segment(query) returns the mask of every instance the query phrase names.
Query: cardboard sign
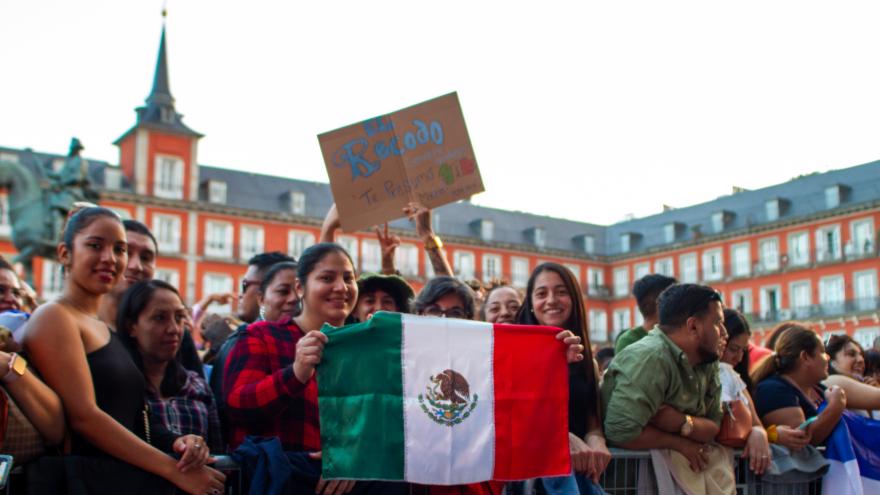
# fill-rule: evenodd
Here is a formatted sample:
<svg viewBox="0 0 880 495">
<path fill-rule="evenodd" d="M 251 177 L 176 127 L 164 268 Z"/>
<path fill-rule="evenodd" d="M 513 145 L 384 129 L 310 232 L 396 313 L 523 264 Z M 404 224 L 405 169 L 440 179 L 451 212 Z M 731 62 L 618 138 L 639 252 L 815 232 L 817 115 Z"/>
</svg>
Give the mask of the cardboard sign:
<svg viewBox="0 0 880 495">
<path fill-rule="evenodd" d="M 457 95 L 452 93 L 417 105 L 323 134 L 318 136 L 343 229 L 349 232 L 374 226 L 403 216 L 402 208 L 411 202 L 418 202 L 430 208 L 467 198 L 484 190 Z"/>
</svg>

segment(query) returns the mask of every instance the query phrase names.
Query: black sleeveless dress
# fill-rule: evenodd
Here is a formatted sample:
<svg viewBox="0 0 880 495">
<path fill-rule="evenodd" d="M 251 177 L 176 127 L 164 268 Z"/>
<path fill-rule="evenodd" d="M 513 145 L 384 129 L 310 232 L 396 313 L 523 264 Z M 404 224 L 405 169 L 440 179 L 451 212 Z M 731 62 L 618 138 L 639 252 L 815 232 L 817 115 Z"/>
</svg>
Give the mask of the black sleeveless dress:
<svg viewBox="0 0 880 495">
<path fill-rule="evenodd" d="M 145 435 L 144 426 L 144 399 L 146 392 L 146 384 L 143 375 L 135 364 L 122 341 L 114 331 L 110 331 L 110 340 L 107 345 L 87 354 L 87 360 L 92 378 L 97 406 L 126 428 L 143 439 Z M 72 436 L 71 453 L 75 455 L 92 456 L 108 456 L 104 452 L 97 448 L 74 432 Z"/>
</svg>

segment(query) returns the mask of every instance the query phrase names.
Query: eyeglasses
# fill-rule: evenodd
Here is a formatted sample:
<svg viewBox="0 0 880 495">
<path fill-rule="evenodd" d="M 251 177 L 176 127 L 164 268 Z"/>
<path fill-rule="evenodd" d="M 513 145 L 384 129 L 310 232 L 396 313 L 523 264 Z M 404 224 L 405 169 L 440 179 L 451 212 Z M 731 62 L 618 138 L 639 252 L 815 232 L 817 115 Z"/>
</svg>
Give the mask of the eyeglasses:
<svg viewBox="0 0 880 495">
<path fill-rule="evenodd" d="M 258 281 L 256 281 L 244 279 L 241 282 L 241 293 L 245 293 L 251 285 L 258 285 L 261 283 Z"/>
<path fill-rule="evenodd" d="M 424 309 L 424 314 L 428 316 L 441 317 L 459 319 L 468 319 L 469 317 L 464 309 L 459 307 L 455 307 L 445 310 L 436 305 L 432 305 Z"/>
</svg>

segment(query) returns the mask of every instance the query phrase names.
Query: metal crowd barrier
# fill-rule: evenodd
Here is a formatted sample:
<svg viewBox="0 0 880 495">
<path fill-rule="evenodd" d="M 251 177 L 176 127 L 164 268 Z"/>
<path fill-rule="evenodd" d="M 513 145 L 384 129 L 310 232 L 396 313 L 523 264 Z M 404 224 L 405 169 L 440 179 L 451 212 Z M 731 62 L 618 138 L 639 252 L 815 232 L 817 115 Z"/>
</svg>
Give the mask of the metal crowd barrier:
<svg viewBox="0 0 880 495">
<path fill-rule="evenodd" d="M 650 453 L 646 451 L 633 451 L 611 448 L 612 459 L 599 481 L 601 486 L 609 495 L 626 495 L 659 494 Z M 737 451 L 735 457 L 736 486 L 738 495 L 821 495 L 822 477 L 818 476 L 807 480 L 782 484 L 766 482 L 751 472 L 748 467 L 748 460 L 741 457 L 741 452 Z M 216 462 L 213 466 L 227 475 L 227 479 L 225 491 L 226 495 L 241 495 L 245 493 L 240 468 L 231 457 L 224 455 L 215 455 Z M 533 483 L 527 483 L 527 495 L 539 495 L 544 492 L 539 488 L 535 489 Z M 10 486 L 0 486 L 0 492 L 8 493 Z M 20 474 L 20 468 L 12 472 L 13 476 Z"/>
<path fill-rule="evenodd" d="M 646 451 L 633 451 L 611 448 L 612 459 L 600 480 L 600 485 L 610 495 L 658 494 L 658 489 L 650 454 Z M 822 476 L 818 475 L 802 481 L 781 483 L 771 483 L 754 474 L 748 467 L 748 459 L 742 458 L 742 451 L 736 451 L 734 457 L 737 495 L 817 495 L 821 493 Z"/>
</svg>

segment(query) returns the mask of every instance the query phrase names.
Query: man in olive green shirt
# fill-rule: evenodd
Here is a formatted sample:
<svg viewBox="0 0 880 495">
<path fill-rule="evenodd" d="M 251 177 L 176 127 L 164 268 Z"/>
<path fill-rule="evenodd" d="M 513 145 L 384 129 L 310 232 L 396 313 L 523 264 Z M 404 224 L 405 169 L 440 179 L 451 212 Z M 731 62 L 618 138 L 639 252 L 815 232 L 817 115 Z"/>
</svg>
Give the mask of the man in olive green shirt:
<svg viewBox="0 0 880 495">
<path fill-rule="evenodd" d="M 720 393 L 719 371 L 717 362 L 727 336 L 723 321 L 723 307 L 719 294 L 709 287 L 693 284 L 677 284 L 666 289 L 658 298 L 659 324 L 645 337 L 616 355 L 605 375 L 602 389 L 605 435 L 610 444 L 629 449 L 667 448 L 676 450 L 686 458 L 694 471 L 702 470 L 708 461 L 705 446 L 713 441 L 719 430 L 722 415 Z"/>
<path fill-rule="evenodd" d="M 647 336 L 648 330 L 653 329 L 657 322 L 657 299 L 660 293 L 668 287 L 676 283 L 676 279 L 668 276 L 657 274 L 648 274 L 634 283 L 632 292 L 644 321 L 642 325 L 625 331 L 619 336 L 615 345 L 615 355 L 620 354 L 623 349 Z"/>
</svg>

